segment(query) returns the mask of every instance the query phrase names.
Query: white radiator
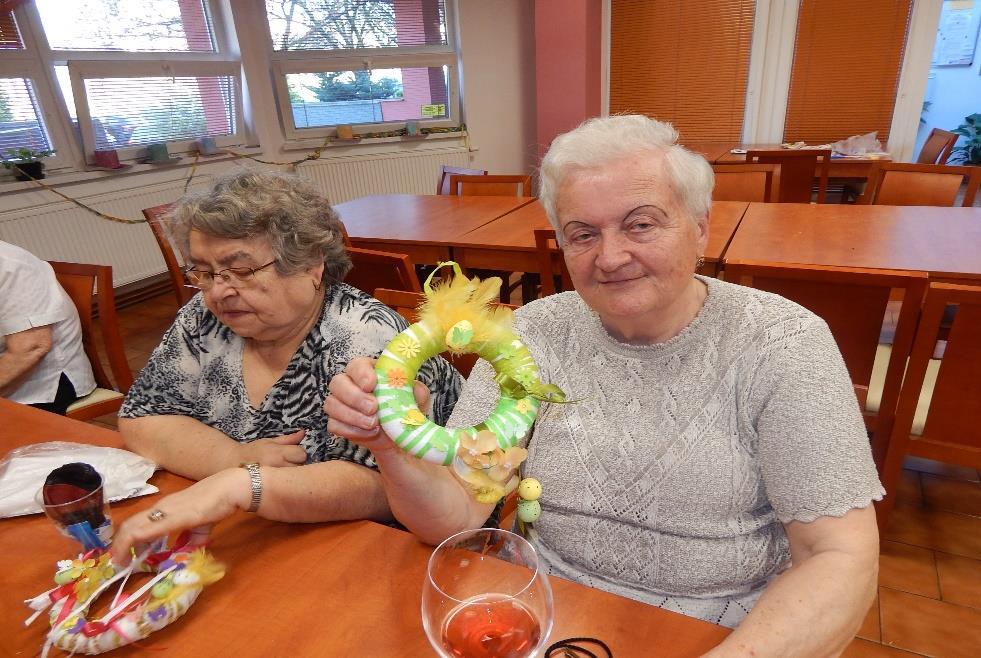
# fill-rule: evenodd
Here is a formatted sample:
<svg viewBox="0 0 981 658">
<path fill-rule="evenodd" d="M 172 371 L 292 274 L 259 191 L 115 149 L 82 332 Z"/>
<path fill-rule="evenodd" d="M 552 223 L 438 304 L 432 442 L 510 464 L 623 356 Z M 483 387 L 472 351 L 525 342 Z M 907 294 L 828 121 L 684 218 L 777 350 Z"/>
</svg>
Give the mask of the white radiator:
<svg viewBox="0 0 981 658">
<path fill-rule="evenodd" d="M 0 210 L 0 239 L 23 247 L 43 259 L 112 265 L 115 287 L 131 283 L 162 273 L 166 268 L 150 229 L 145 224 L 127 225 L 107 221 L 46 192 L 32 192 L 29 205 L 13 210 Z M 300 165 L 299 173 L 319 189 L 335 204 L 366 195 L 390 193 L 433 194 L 442 164 L 467 167 L 470 158 L 467 149 L 461 146 L 426 150 L 418 152 L 327 158 Z M 108 214 L 133 219 L 140 219 L 144 208 L 171 202 L 183 194 L 183 180 L 123 190 L 116 190 L 80 197 L 81 201 Z M 194 179 L 190 189 L 196 191 L 206 188 L 208 177 L 200 176 Z M 59 188 L 72 197 L 73 186 Z"/>
</svg>

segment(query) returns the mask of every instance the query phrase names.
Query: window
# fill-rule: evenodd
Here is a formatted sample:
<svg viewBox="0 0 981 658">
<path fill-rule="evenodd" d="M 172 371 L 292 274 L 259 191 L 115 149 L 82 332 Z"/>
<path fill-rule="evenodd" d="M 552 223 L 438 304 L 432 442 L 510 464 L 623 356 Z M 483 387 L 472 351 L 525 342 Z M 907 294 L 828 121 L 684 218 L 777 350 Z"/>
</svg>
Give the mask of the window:
<svg viewBox="0 0 981 658">
<path fill-rule="evenodd" d="M 336 134 L 336 125 L 351 124 L 357 134 L 396 130 L 409 120 L 420 120 L 424 126 L 447 126 L 460 124 L 456 55 L 448 28 L 447 7 L 443 0 L 265 0 L 265 7 L 279 104 L 287 138 L 319 137 Z"/>
<path fill-rule="evenodd" d="M 166 142 L 172 153 L 192 151 L 194 139 L 210 135 L 223 147 L 243 143 L 241 64 L 224 41 L 222 25 L 216 21 L 211 0 L 73 0 L 68 4 L 60 0 L 36 0 L 18 9 L 16 14 L 0 14 L 0 93 L 9 109 L 0 113 L 0 149 L 8 145 L 44 144 L 71 153 L 70 143 L 48 129 L 42 116 L 61 124 L 59 134 L 75 136 L 85 161 L 92 162 L 94 150 L 117 149 L 122 160 L 142 157 L 147 144 Z M 38 43 L 23 43 L 23 34 L 38 34 Z M 33 26 L 33 30 L 19 29 L 14 17 Z"/>
</svg>

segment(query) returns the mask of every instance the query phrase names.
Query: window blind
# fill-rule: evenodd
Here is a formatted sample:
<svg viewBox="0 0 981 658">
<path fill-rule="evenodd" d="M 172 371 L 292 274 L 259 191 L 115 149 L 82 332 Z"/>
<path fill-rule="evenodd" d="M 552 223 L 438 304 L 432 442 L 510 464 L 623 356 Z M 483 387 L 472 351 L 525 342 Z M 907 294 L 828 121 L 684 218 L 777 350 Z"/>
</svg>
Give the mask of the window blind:
<svg viewBox="0 0 981 658">
<path fill-rule="evenodd" d="M 364 48 L 394 48 L 401 47 L 447 45 L 444 0 L 265 0 L 266 12 L 274 49 L 278 51 L 295 50 L 348 50 Z"/>
<path fill-rule="evenodd" d="M 702 0 L 698 2 L 678 2 L 674 0 L 611 0 L 610 113 L 637 113 L 672 122 L 685 141 L 741 141 L 755 7 L 755 0 Z"/>
<path fill-rule="evenodd" d="M 72 0 L 71 20 L 66 20 L 65 0 L 35 0 L 50 48 L 54 50 L 120 51 L 131 52 L 215 52 L 211 22 L 203 0 Z"/>
<path fill-rule="evenodd" d="M 801 0 L 783 140 L 826 143 L 877 130 L 879 139 L 884 144 L 888 139 L 911 13 L 912 0 Z"/>
<path fill-rule="evenodd" d="M 49 150 L 52 146 L 43 123 L 31 80 L 23 78 L 0 78 L 0 155 L 7 155 L 8 150 L 26 148 L 36 151 Z"/>
<path fill-rule="evenodd" d="M 12 11 L 8 10 L 6 11 L 0 11 L 0 50 L 15 50 L 24 48 L 22 40 Z"/>
<path fill-rule="evenodd" d="M 86 78 L 84 84 L 93 126 L 95 149 L 111 149 L 169 141 L 193 139 L 202 136 L 226 136 L 234 133 L 236 122 L 234 111 L 234 78 L 230 76 L 174 76 L 176 77 Z"/>
</svg>

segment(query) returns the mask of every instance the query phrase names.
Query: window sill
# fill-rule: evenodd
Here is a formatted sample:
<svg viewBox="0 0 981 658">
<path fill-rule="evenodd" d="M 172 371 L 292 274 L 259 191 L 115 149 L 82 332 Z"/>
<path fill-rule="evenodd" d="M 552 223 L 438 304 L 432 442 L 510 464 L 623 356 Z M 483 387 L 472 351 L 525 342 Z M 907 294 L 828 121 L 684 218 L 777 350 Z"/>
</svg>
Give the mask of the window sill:
<svg viewBox="0 0 981 658">
<path fill-rule="evenodd" d="M 185 155 L 171 163 L 157 164 L 134 163 L 124 169 L 116 170 L 97 170 L 55 172 L 40 180 L 46 185 L 53 187 L 117 179 L 143 173 L 164 171 L 189 167 L 194 164 L 194 155 Z M 12 174 L 7 178 L 0 178 L 0 195 L 11 193 L 25 192 L 40 189 L 33 181 L 15 181 Z M 235 159 L 237 157 L 228 153 L 208 156 L 201 156 L 197 161 L 198 166 Z M 261 155 L 262 149 L 258 147 L 229 147 L 244 155 Z"/>
<path fill-rule="evenodd" d="M 415 144 L 428 141 L 448 139 L 463 139 L 467 137 L 467 131 L 456 131 L 454 132 L 444 132 L 410 136 L 406 135 L 387 137 L 363 138 L 356 138 L 352 140 L 336 140 L 328 143 L 325 150 L 347 147 L 355 147 L 363 145 L 372 145 L 392 143 L 410 143 Z M 304 138 L 306 139 L 288 140 L 282 146 L 283 151 L 311 150 L 320 147 L 324 144 L 323 138 Z"/>
</svg>

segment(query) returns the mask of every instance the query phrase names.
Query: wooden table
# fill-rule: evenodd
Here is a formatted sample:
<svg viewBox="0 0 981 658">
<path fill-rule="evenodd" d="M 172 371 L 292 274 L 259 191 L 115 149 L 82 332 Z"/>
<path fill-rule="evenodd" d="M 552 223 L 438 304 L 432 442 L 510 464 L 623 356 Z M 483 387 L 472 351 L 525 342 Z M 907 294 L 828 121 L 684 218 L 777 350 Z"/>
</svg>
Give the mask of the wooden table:
<svg viewBox="0 0 981 658">
<path fill-rule="evenodd" d="M 543 207 L 537 200 L 466 234 L 456 241 L 453 248 L 454 256 L 463 267 L 525 272 L 540 272 L 534 239 L 534 229 L 550 227 Z M 713 201 L 710 219 L 709 240 L 705 255 L 706 266 L 702 273 L 714 274 L 741 219 L 749 204 L 741 201 Z"/>
<path fill-rule="evenodd" d="M 690 151 L 700 154 L 710 163 L 715 163 L 725 156 L 728 155 L 731 149 L 737 146 L 734 142 L 683 142 L 682 145 Z"/>
<path fill-rule="evenodd" d="M 405 195 L 395 194 L 364 197 L 336 205 L 335 209 L 339 214 L 355 247 L 408 254 L 415 264 L 430 264 L 451 259 L 450 247 L 456 239 L 468 232 L 533 201 L 530 197 L 456 196 L 442 195 Z"/>
<path fill-rule="evenodd" d="M 791 263 L 926 271 L 934 278 L 975 284 L 981 280 L 981 208 L 966 208 L 817 204 L 775 204 L 751 203 L 742 220 L 725 254 L 725 259 L 747 259 Z"/>
<path fill-rule="evenodd" d="M 187 615 L 143 642 L 144 649 L 128 647 L 112 652 L 113 656 L 153 655 L 147 649 L 166 649 L 166 657 L 229 656 L 315 656 L 413 657 L 433 656 L 420 622 L 421 587 L 430 550 L 409 534 L 367 521 L 327 524 L 283 524 L 240 513 L 218 525 L 210 549 L 228 566 L 225 578 L 206 589 Z M 729 633 L 727 629 L 552 577 L 556 617 L 551 639 L 588 635 L 606 640 L 618 658 L 638 656 L 697 656 L 720 642 Z M 31 612 L 22 601 L 51 587 L 56 560 L 68 557 L 68 543 L 41 514 L 0 520 L 0 553 L 4 561 L 0 606 L 0 656 L 36 656 L 49 626 L 44 617 L 25 629 L 22 623 Z M 15 446 L 58 439 L 119 447 L 118 433 L 0 400 L 0 457 Z M 113 503 L 113 518 L 116 523 L 153 505 L 154 496 Z M 187 486 L 188 480 L 160 471 L 151 480 L 166 494 Z"/>
<path fill-rule="evenodd" d="M 863 179 L 867 178 L 876 162 L 888 162 L 892 159 L 886 155 L 879 157 L 863 157 L 859 158 L 845 157 L 832 157 L 829 166 L 828 178 L 842 178 Z M 727 152 L 714 162 L 721 164 L 738 164 L 746 161 L 746 155 Z M 739 145 L 735 148 L 747 150 L 781 150 L 782 146 L 778 144 L 751 144 L 749 145 Z"/>
</svg>

